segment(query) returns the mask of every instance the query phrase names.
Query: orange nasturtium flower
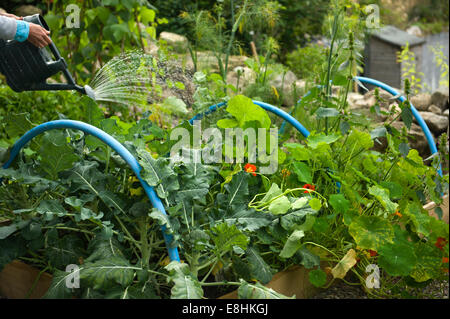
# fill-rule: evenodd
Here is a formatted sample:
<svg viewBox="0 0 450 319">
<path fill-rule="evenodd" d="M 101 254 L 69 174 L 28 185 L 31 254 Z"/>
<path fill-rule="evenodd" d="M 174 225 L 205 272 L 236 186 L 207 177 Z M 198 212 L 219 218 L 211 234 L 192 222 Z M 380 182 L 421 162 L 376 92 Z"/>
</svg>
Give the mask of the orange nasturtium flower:
<svg viewBox="0 0 450 319">
<path fill-rule="evenodd" d="M 447 240 L 446 239 L 442 237 L 438 237 L 436 242 L 435 245 L 438 248 L 442 250 L 445 246 L 447 242 Z"/>
<path fill-rule="evenodd" d="M 369 249 L 368 251 L 371 257 L 373 257 L 377 255 L 377 252 L 373 250 L 371 250 Z"/>
<path fill-rule="evenodd" d="M 315 186 L 310 184 L 307 184 L 303 185 L 303 188 L 308 189 L 303 192 L 305 193 L 309 193 L 309 190 L 315 191 Z"/>
<path fill-rule="evenodd" d="M 398 211 L 397 210 L 394 214 L 399 217 L 401 218 L 402 216 L 402 214 Z"/>
<path fill-rule="evenodd" d="M 256 172 L 255 174 L 256 169 L 257 169 L 255 165 L 248 163 L 244 166 L 244 170 L 248 173 L 252 173 L 253 176 L 256 176 Z"/>
<path fill-rule="evenodd" d="M 442 262 L 443 263 L 449 263 L 449 258 L 447 257 L 443 257 Z"/>
</svg>

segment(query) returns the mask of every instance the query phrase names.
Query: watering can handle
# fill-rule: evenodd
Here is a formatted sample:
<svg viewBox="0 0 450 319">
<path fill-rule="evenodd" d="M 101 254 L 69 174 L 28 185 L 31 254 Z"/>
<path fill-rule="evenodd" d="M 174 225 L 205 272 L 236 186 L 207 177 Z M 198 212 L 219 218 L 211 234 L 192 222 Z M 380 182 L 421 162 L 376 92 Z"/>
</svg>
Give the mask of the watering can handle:
<svg viewBox="0 0 450 319">
<path fill-rule="evenodd" d="M 68 83 L 72 85 L 76 85 L 76 84 L 70 72 L 68 71 L 66 62 L 65 62 L 64 58 L 62 58 L 59 52 L 59 51 L 53 42 L 53 41 L 49 44 L 49 48 L 50 50 L 53 54 L 56 60 L 59 60 L 63 62 L 65 66 L 65 69 L 62 71 L 65 76 Z"/>
</svg>

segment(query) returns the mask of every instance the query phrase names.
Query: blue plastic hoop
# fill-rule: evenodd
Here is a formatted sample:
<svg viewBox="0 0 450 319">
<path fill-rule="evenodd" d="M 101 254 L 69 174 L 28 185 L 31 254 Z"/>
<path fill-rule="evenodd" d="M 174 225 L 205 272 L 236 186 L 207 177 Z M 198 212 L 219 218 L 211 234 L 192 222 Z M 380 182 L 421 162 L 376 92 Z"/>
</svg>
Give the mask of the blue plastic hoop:
<svg viewBox="0 0 450 319">
<path fill-rule="evenodd" d="M 47 122 L 35 127 L 23 135 L 13 146 L 10 153 L 10 158 L 3 166 L 4 169 L 8 168 L 12 163 L 23 147 L 31 140 L 38 135 L 46 131 L 54 129 L 77 129 L 96 137 L 106 144 L 119 154 L 131 168 L 140 182 L 154 208 L 156 208 L 164 214 L 166 214 L 165 208 L 153 188 L 145 181 L 141 177 L 140 172 L 142 168 L 141 167 L 136 159 L 121 143 L 105 132 L 93 126 L 83 122 L 71 120 L 57 120 L 53 121 Z M 166 226 L 161 226 L 169 257 L 171 261 L 180 261 L 180 259 L 177 247 L 172 247 L 173 236 L 166 233 Z"/>
</svg>

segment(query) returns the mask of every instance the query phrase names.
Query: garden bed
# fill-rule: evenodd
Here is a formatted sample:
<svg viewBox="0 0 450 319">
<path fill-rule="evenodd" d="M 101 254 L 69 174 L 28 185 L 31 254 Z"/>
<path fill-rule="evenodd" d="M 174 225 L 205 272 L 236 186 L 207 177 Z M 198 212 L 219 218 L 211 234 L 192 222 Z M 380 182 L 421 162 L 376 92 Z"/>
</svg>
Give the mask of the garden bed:
<svg viewBox="0 0 450 319">
<path fill-rule="evenodd" d="M 37 269 L 18 260 L 15 260 L 7 265 L 0 274 L 0 296 L 10 299 L 20 299 L 29 298 L 34 299 L 43 297 L 47 291 L 51 284 L 52 276 L 45 272 L 41 272 Z M 327 296 L 327 291 L 313 286 L 308 279 L 309 270 L 303 267 L 294 266 L 274 275 L 271 281 L 265 286 L 277 292 L 287 296 L 291 296 L 295 295 L 297 299 L 304 299 L 315 298 L 316 295 L 321 296 Z M 441 207 L 443 214 L 442 218 L 447 224 L 449 221 L 449 196 L 445 195 Z M 365 295 L 361 289 L 356 292 L 356 288 L 355 287 L 350 294 L 342 294 L 350 298 L 364 298 Z M 437 206 L 433 201 L 424 206 L 431 216 L 438 218 L 434 210 Z M 237 290 L 235 290 L 218 298 L 221 299 L 234 299 L 238 298 Z M 331 287 L 330 298 L 340 298 L 336 292 L 338 284 Z M 325 268 L 325 263 L 321 262 L 321 267 Z M 7 225 L 3 221 L 0 225 Z"/>
</svg>

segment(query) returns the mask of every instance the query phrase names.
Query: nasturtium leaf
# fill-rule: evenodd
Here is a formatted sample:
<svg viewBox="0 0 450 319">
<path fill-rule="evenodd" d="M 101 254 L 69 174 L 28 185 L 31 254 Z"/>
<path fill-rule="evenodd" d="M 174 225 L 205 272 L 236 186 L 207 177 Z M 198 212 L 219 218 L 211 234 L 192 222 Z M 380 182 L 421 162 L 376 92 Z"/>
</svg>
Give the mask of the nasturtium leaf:
<svg viewBox="0 0 450 319">
<path fill-rule="evenodd" d="M 168 281 L 175 283 L 171 290 L 171 299 L 201 299 L 203 296 L 203 291 L 201 286 L 198 280 L 192 273 L 188 265 L 177 261 L 171 261 L 165 268 L 169 273 Z"/>
<path fill-rule="evenodd" d="M 297 210 L 295 209 L 300 209 L 307 205 L 309 201 L 310 200 L 306 197 L 302 197 L 297 199 L 292 203 L 292 209 Z"/>
<path fill-rule="evenodd" d="M 293 165 L 293 170 L 297 176 L 299 181 L 299 182 L 303 182 L 309 184 L 313 183 L 313 178 L 311 169 L 308 164 L 307 164 L 303 162 L 294 162 Z"/>
<path fill-rule="evenodd" d="M 391 201 L 390 199 L 389 190 L 386 189 L 379 186 L 373 186 L 369 188 L 369 193 L 375 197 L 387 211 L 388 213 L 393 214 L 397 210 L 398 204 Z"/>
<path fill-rule="evenodd" d="M 425 236 L 429 236 L 431 230 L 430 223 L 432 218 L 427 214 L 419 204 L 413 202 L 408 204 L 402 213 L 410 219 L 414 227 L 415 231 Z"/>
<path fill-rule="evenodd" d="M 259 283 L 251 284 L 241 280 L 241 284 L 238 290 L 238 295 L 239 299 L 295 299 L 295 295 L 291 297 L 288 297 L 277 292 L 270 288 L 268 288 Z"/>
<path fill-rule="evenodd" d="M 275 271 L 267 264 L 256 249 L 256 248 L 251 247 L 246 250 L 246 257 L 250 265 L 250 269 L 251 277 L 259 281 L 264 284 L 269 283 L 272 278 Z"/>
<path fill-rule="evenodd" d="M 331 144 L 337 141 L 342 136 L 335 134 L 326 135 L 322 133 L 318 133 L 320 134 L 312 134 L 308 136 L 307 141 L 308 146 L 313 149 L 317 149 L 319 146 L 324 145 Z"/>
<path fill-rule="evenodd" d="M 131 265 L 130 265 L 129 261 L 122 257 L 118 256 L 111 256 L 111 257 L 93 262 L 87 262 L 83 264 L 80 274 L 81 283 L 83 286 L 83 281 L 88 285 L 94 289 L 108 289 L 113 287 L 118 284 L 125 287 L 131 284 L 135 276 L 135 271 L 142 269 Z"/>
<path fill-rule="evenodd" d="M 310 283 L 314 285 L 316 287 L 321 287 L 325 285 L 327 281 L 327 276 L 325 272 L 320 269 L 314 269 L 316 270 L 311 270 L 308 275 Z"/>
<path fill-rule="evenodd" d="M 301 247 L 302 246 L 301 239 L 305 236 L 304 231 L 300 230 L 296 230 L 289 236 L 282 250 L 279 255 L 283 258 L 289 258 L 293 256 Z"/>
<path fill-rule="evenodd" d="M 361 149 L 365 149 L 367 150 L 373 147 L 374 143 L 370 134 L 366 132 L 359 131 L 355 129 L 353 129 L 349 135 L 346 144 L 347 145 L 356 152 L 360 151 Z"/>
<path fill-rule="evenodd" d="M 217 126 L 220 128 L 232 128 L 237 127 L 239 123 L 234 119 L 219 119 L 221 120 L 217 121 Z"/>
<path fill-rule="evenodd" d="M 268 209 L 272 214 L 276 215 L 280 215 L 284 214 L 291 208 L 291 204 L 289 200 L 286 196 L 282 196 L 270 202 Z"/>
<path fill-rule="evenodd" d="M 334 268 L 332 268 L 331 272 L 334 278 L 338 278 L 343 279 L 346 275 L 349 270 L 357 263 L 356 257 L 356 253 L 354 249 L 349 249 L 344 257 L 336 264 Z"/>
<path fill-rule="evenodd" d="M 341 213 L 342 214 L 346 212 L 349 209 L 350 203 L 345 197 L 343 194 L 334 194 L 330 196 L 329 202 L 330 204 L 337 213 Z"/>
<path fill-rule="evenodd" d="M 271 126 L 271 121 L 266 111 L 259 106 L 253 103 L 251 99 L 242 95 L 237 95 L 228 100 L 226 111 L 232 115 L 236 118 L 238 122 L 240 127 L 244 127 L 247 122 L 255 121 L 258 122 L 261 127 L 267 129 Z"/>
<path fill-rule="evenodd" d="M 271 187 L 270 188 L 260 202 L 263 203 L 267 202 L 274 198 L 274 197 L 278 196 L 282 194 L 282 192 L 278 185 L 276 183 L 272 183 Z"/>
<path fill-rule="evenodd" d="M 313 198 L 309 200 L 309 204 L 311 208 L 317 211 L 319 211 L 320 210 L 322 206 L 322 201 L 321 203 L 320 199 L 316 198 Z"/>
<path fill-rule="evenodd" d="M 378 251 L 380 247 L 388 243 L 392 243 L 394 236 L 394 231 L 392 226 L 390 222 L 382 217 L 374 216 L 360 216 L 353 219 L 352 223 L 349 226 L 349 233 L 354 239 L 357 245 L 363 249 L 370 249 L 376 251 Z"/>
<path fill-rule="evenodd" d="M 305 146 L 301 144 L 295 143 L 285 143 L 284 145 L 291 154 L 292 158 L 298 161 L 306 161 L 311 159 L 311 155 L 309 149 Z"/>
<path fill-rule="evenodd" d="M 415 254 L 413 245 L 408 243 L 399 243 L 394 241 L 394 244 L 387 244 L 382 246 L 378 251 L 379 255 L 378 261 L 379 267 L 386 271 L 389 275 L 394 276 L 405 276 L 409 275 L 412 270 L 416 265 L 417 259 Z"/>
<path fill-rule="evenodd" d="M 415 255 L 417 259 L 413 269 L 409 275 L 418 282 L 423 282 L 431 279 L 438 278 L 440 275 L 441 277 L 442 257 L 438 248 L 437 250 L 436 247 L 430 245 L 422 242 L 417 242 L 415 245 Z"/>
<path fill-rule="evenodd" d="M 296 254 L 296 256 L 300 257 L 300 264 L 304 266 L 307 269 L 311 269 L 320 265 L 320 257 L 314 254 L 307 248 L 303 246 L 303 247 L 298 250 Z"/>
<path fill-rule="evenodd" d="M 401 185 L 395 182 L 387 181 L 382 181 L 381 183 L 380 181 L 380 186 L 382 186 L 384 188 L 389 190 L 389 195 L 392 200 L 397 200 L 401 199 L 403 194 L 403 190 Z"/>
</svg>

